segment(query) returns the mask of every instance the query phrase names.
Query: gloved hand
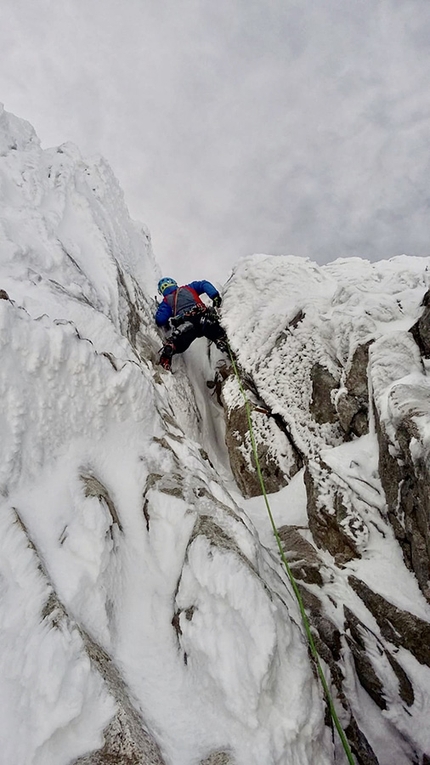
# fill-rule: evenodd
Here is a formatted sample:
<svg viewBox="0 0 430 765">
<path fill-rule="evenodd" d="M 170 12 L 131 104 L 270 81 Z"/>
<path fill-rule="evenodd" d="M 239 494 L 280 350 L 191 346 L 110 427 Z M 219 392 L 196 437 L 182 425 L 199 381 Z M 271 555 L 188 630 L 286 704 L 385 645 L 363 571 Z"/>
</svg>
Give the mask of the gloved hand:
<svg viewBox="0 0 430 765">
<path fill-rule="evenodd" d="M 218 294 L 213 298 L 212 305 L 213 303 L 213 307 L 218 308 L 221 306 L 222 300 L 221 296 Z"/>
</svg>

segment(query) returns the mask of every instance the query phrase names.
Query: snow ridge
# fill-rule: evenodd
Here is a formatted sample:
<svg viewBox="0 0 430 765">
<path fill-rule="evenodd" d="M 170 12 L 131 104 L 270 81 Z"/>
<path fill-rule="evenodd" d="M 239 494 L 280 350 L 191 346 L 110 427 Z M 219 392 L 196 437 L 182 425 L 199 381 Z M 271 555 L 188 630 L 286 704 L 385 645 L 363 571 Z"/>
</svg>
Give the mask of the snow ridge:
<svg viewBox="0 0 430 765">
<path fill-rule="evenodd" d="M 253 525 L 221 481 L 215 465 L 217 451 L 204 433 L 213 403 L 203 412 L 197 379 L 190 380 L 180 359 L 175 377 L 169 378 L 154 364 L 162 340 L 153 323 L 155 285 L 158 275 L 146 229 L 130 220 L 116 181 L 104 160 L 84 161 L 73 145 L 42 151 L 31 127 L 2 111 L 0 173 L 0 268 L 1 508 L 3 553 L 1 557 L 0 675 L 1 737 L 7 744 L 0 754 L 0 762 L 27 765 L 95 764 L 110 758 L 119 763 L 148 762 L 184 765 L 221 762 L 242 764 L 332 762 L 332 745 L 324 721 L 324 706 L 308 658 L 296 607 L 276 558 L 260 544 Z M 199 444 L 209 444 L 210 458 Z"/>
</svg>

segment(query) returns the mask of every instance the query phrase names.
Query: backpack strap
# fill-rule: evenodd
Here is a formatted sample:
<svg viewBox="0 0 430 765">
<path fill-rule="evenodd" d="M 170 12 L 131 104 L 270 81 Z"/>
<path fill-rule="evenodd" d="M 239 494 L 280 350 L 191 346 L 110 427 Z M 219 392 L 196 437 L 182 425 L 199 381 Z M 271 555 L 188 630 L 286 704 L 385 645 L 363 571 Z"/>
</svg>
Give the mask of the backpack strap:
<svg viewBox="0 0 430 765">
<path fill-rule="evenodd" d="M 194 308 L 197 307 L 201 309 L 206 309 L 206 305 L 200 298 L 196 290 L 187 284 L 183 286 L 179 287 L 175 290 L 174 294 L 170 294 L 164 297 L 163 300 L 165 302 L 169 305 L 172 311 L 172 317 L 175 317 L 177 314 L 177 306 L 179 294 L 181 290 L 187 290 L 191 295 L 195 306 L 191 306 L 187 311 L 187 313 Z"/>
<path fill-rule="evenodd" d="M 193 296 L 197 305 L 203 306 L 206 307 L 204 303 L 200 298 L 200 297 L 195 289 L 189 285 L 185 285 L 183 288 L 188 290 Z"/>
</svg>

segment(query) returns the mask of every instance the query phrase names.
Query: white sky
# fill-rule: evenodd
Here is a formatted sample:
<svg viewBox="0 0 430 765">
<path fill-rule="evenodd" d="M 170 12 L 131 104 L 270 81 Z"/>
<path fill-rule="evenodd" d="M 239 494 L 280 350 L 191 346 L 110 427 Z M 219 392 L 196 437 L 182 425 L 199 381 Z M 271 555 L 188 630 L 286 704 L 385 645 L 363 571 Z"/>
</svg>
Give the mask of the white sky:
<svg viewBox="0 0 430 765">
<path fill-rule="evenodd" d="M 31 121 L 45 148 L 71 139 L 85 155 L 104 154 L 120 180 L 132 216 L 150 226 L 155 253 L 165 272 L 183 281 L 199 277 L 224 282 L 238 257 L 254 252 L 308 256 L 320 263 L 352 254 L 374 259 L 402 254 L 430 254 L 430 0 L 120 0 L 0 0 L 0 99 L 8 110 Z"/>
</svg>

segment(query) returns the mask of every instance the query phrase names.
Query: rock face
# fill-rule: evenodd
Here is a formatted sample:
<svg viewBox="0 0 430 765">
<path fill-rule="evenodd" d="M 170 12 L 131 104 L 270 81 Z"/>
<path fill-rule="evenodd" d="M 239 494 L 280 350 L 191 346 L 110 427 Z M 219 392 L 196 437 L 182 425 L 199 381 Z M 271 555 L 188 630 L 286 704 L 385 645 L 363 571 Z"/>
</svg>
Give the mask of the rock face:
<svg viewBox="0 0 430 765">
<path fill-rule="evenodd" d="M 422 303 L 423 311 L 415 324 L 411 328 L 411 332 L 416 342 L 420 349 L 421 353 L 424 358 L 430 358 L 430 290 L 428 290 L 423 297 Z"/>
<path fill-rule="evenodd" d="M 237 484 L 245 498 L 261 495 L 261 487 L 255 464 L 255 459 L 249 431 L 248 417 L 251 418 L 259 462 L 267 490 L 273 492 L 286 485 L 302 466 L 302 457 L 292 442 L 280 417 L 274 416 L 258 395 L 255 389 L 244 381 L 244 387 L 249 405 L 248 412 L 233 371 L 231 368 L 229 375 L 223 380 L 221 402 L 225 410 L 226 432 L 225 441 L 228 450 L 231 468 Z"/>
<path fill-rule="evenodd" d="M 349 366 L 345 372 L 344 389 L 340 390 L 336 400 L 336 407 L 340 423 L 348 438 L 365 435 L 368 431 L 368 411 L 369 407 L 368 394 L 368 381 L 367 376 L 370 341 L 364 344 L 357 347 L 354 352 Z"/>
<path fill-rule="evenodd" d="M 428 427 L 430 414 L 430 388 L 418 347 L 408 333 L 398 338 L 398 343 L 401 348 L 397 363 L 387 362 L 387 357 L 391 350 L 391 341 L 378 341 L 372 365 L 372 376 L 375 381 L 375 399 L 379 448 L 379 464 L 381 481 L 384 488 L 387 504 L 387 512 L 395 534 L 401 546 L 406 564 L 414 573 L 425 597 L 430 601 L 430 515 Z M 389 390 L 383 389 L 381 383 L 389 381 Z M 391 417 L 387 418 L 387 407 Z"/>
<path fill-rule="evenodd" d="M 311 369 L 312 395 L 310 406 L 310 411 L 319 424 L 337 422 L 338 416 L 333 400 L 333 393 L 338 387 L 338 380 L 323 366 L 317 362 Z"/>
<path fill-rule="evenodd" d="M 331 472 L 327 465 L 314 463 L 306 466 L 304 480 L 307 492 L 307 510 L 310 531 L 317 546 L 326 550 L 333 556 L 337 564 L 341 565 L 352 559 L 360 556 L 356 542 L 357 533 L 363 532 L 363 523 L 347 504 L 348 498 L 336 482 L 333 482 Z M 325 494 L 321 498 L 320 489 L 321 485 L 330 487 L 330 495 Z"/>
<path fill-rule="evenodd" d="M 357 274 L 345 260 L 323 267 L 317 275 L 314 266 L 300 264 L 294 259 L 273 259 L 263 256 L 241 262 L 229 284 L 223 303 L 225 327 L 236 334 L 235 350 L 244 376 L 271 412 L 282 418 L 288 440 L 303 462 L 307 521 L 301 526 L 288 526 L 289 489 L 284 489 L 286 523 L 278 530 L 315 634 L 319 654 L 329 669 L 339 702 L 350 720 L 344 726 L 357 763 L 423 763 L 429 761 L 430 739 L 407 721 L 415 715 L 417 696 L 430 697 L 426 632 L 430 627 L 430 611 L 422 597 L 429 600 L 430 444 L 430 397 L 426 361 L 430 357 L 429 294 L 426 290 L 426 261 L 395 259 L 388 264 L 356 263 Z M 244 295 L 246 281 L 253 283 L 258 269 L 258 299 L 264 300 L 266 283 L 262 274 L 268 272 L 267 291 L 276 279 L 285 298 L 275 318 L 263 315 L 254 323 L 252 340 L 232 325 L 237 294 Z M 383 738 L 360 715 L 351 684 L 352 675 L 365 694 L 385 717 Z M 243 453 L 247 427 L 236 430 L 235 450 Z M 400 579 L 409 591 L 409 597 L 398 596 Z M 369 587 L 369 565 L 380 572 Z M 240 485 L 247 484 L 243 472 L 253 472 L 244 460 Z M 384 751 L 384 742 L 391 741 L 389 754 Z M 308 278 L 306 293 L 300 286 Z M 424 675 L 416 668 L 426 666 Z"/>
<path fill-rule="evenodd" d="M 387 510 L 396 536 L 401 546 L 406 564 L 415 574 L 425 597 L 430 601 L 430 545 L 429 522 L 430 515 L 429 484 L 430 475 L 426 461 L 413 459 L 410 447 L 411 441 L 416 439 L 417 431 L 409 417 L 405 418 L 396 431 L 396 458 L 392 454 L 393 446 L 385 431 L 382 425 L 379 429 L 380 461 L 381 480 L 387 499 Z"/>
</svg>

